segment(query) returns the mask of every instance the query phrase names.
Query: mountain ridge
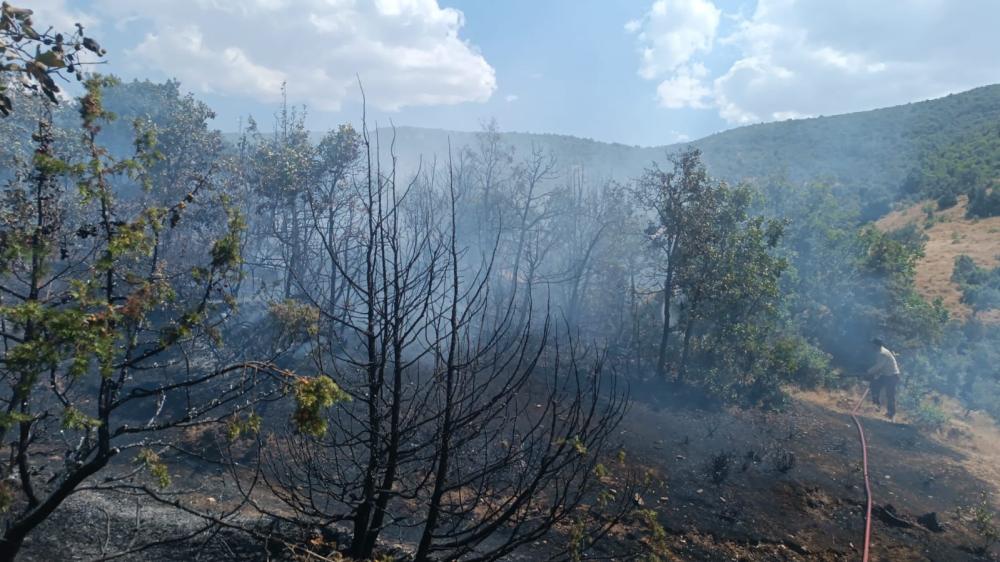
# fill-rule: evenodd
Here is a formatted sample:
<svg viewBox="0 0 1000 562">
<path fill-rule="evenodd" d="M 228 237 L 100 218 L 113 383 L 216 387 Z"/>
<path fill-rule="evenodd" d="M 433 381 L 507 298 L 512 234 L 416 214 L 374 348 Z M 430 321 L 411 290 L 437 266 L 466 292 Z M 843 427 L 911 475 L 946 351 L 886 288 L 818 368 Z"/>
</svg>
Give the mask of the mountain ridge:
<svg viewBox="0 0 1000 562">
<path fill-rule="evenodd" d="M 908 179 L 921 168 L 925 159 L 963 141 L 990 124 L 1000 123 L 1000 84 L 992 84 L 934 99 L 850 113 L 753 124 L 715 133 L 696 140 L 648 147 L 609 142 L 556 133 L 499 132 L 501 142 L 513 149 L 515 161 L 536 146 L 555 157 L 559 172 L 554 182 L 565 182 L 570 175 L 592 186 L 609 181 L 629 182 L 655 162 L 664 163 L 671 153 L 688 146 L 699 148 L 710 174 L 728 181 L 776 181 L 798 185 L 818 181 L 831 183 L 838 196 L 847 198 L 860 209 L 863 220 L 873 220 L 888 213 L 893 203 L 906 198 L 916 200 L 920 194 L 906 192 Z M 405 174 L 447 158 L 450 145 L 453 157 L 465 148 L 476 147 L 480 133 L 408 126 L 377 129 L 383 157 L 388 157 L 390 143 L 394 145 L 399 171 Z M 318 142 L 323 132 L 310 132 L 311 138 Z M 229 133 L 224 136 L 234 141 L 236 134 Z M 389 140 L 389 134 L 395 135 L 394 143 Z"/>
<path fill-rule="evenodd" d="M 552 153 L 563 169 L 576 168 L 589 171 L 590 179 L 625 181 L 635 177 L 654 161 L 663 163 L 669 153 L 690 146 L 701 149 L 708 169 L 714 175 L 730 181 L 781 176 L 793 183 L 823 180 L 833 183 L 841 193 L 854 195 L 885 212 L 889 203 L 905 195 L 903 187 L 909 174 L 919 167 L 924 156 L 957 142 L 988 124 L 1000 121 L 1000 84 L 993 84 L 939 98 L 883 108 L 844 114 L 755 124 L 716 133 L 693 141 L 649 147 L 627 145 L 552 133 L 500 132 L 501 141 L 514 147 L 516 154 L 524 154 L 533 143 Z M 454 149 L 464 146 L 475 146 L 477 133 L 413 127 L 395 127 L 396 147 L 401 164 L 413 165 L 420 155 L 446 154 L 449 138 Z"/>
</svg>

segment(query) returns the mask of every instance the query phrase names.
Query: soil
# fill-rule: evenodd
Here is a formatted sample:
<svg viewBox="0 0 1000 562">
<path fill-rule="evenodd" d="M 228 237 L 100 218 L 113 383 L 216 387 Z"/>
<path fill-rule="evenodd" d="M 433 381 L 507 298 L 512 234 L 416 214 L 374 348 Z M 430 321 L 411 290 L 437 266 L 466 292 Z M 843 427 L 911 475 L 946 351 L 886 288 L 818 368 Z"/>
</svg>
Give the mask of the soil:
<svg viewBox="0 0 1000 562">
<path fill-rule="evenodd" d="M 664 528 L 671 559 L 699 561 L 860 561 L 865 501 L 858 437 L 848 414 L 859 392 L 795 391 L 783 411 L 767 412 L 651 400 L 635 403 L 622 426 L 620 436 L 630 464 L 651 469 L 652 485 L 637 501 L 654 510 Z M 920 429 L 907 422 L 905 412 L 892 424 L 870 404 L 864 405 L 861 417 L 868 439 L 875 510 L 871 560 L 875 562 L 997 560 L 996 553 L 977 553 L 983 542 L 965 511 L 987 492 L 996 497 L 1000 483 L 1000 431 L 990 418 L 947 404 L 952 420 L 938 430 Z M 23 560 L 93 560 L 145 544 L 198 531 L 204 520 L 150 500 L 102 492 L 84 492 L 74 495 L 25 544 Z M 246 560 L 289 559 L 281 545 L 266 551 L 259 540 L 226 530 L 129 554 L 122 560 Z M 191 465 L 172 469 L 175 482 L 199 485 L 182 500 L 201 507 L 221 506 L 236 496 L 217 469 Z M 566 542 L 555 536 L 511 559 L 529 560 L 561 550 Z M 622 537 L 634 539 L 639 531 L 625 528 Z"/>
<path fill-rule="evenodd" d="M 633 452 L 641 463 L 659 467 L 662 484 L 644 500 L 654 504 L 668 533 L 670 545 L 680 560 L 818 560 L 822 561 L 859 560 L 863 540 L 865 495 L 858 435 L 848 413 L 861 393 L 827 392 L 796 392 L 784 412 L 690 410 L 671 405 L 636 405 L 626 424 Z M 869 442 L 870 472 L 875 508 L 871 561 L 925 561 L 994 560 L 974 552 L 983 542 L 967 519 L 965 508 L 978 502 L 985 490 L 993 494 L 1000 483 L 996 461 L 998 445 L 996 424 L 973 412 L 937 431 L 921 430 L 908 423 L 904 413 L 893 423 L 882 417 L 873 405 L 865 404 L 860 417 Z M 917 521 L 922 517 L 940 522 L 944 532 L 930 531 Z M 718 475 L 721 464 L 729 465 L 724 475 Z"/>
</svg>

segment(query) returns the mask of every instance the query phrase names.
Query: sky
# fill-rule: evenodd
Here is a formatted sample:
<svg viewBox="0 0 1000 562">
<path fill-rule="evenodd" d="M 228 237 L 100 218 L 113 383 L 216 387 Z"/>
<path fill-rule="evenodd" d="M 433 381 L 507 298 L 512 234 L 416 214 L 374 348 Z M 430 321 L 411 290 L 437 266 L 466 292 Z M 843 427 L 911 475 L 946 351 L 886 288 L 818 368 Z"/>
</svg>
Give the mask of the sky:
<svg viewBox="0 0 1000 562">
<path fill-rule="evenodd" d="M 15 4 L 35 10 L 35 22 L 69 30 L 78 21 L 109 51 L 101 70 L 129 79 L 176 80 L 217 111 L 216 128 L 233 132 L 248 114 L 267 124 L 281 104 L 284 83 L 289 104 L 306 107 L 308 128 L 320 131 L 360 119 L 362 84 L 370 122 L 471 131 L 495 118 L 501 130 L 564 134 L 632 145 L 653 146 L 695 139 L 739 125 L 866 110 L 933 98 L 1000 81 L 999 1 L 991 0 L 484 0 L 21 0 Z"/>
</svg>

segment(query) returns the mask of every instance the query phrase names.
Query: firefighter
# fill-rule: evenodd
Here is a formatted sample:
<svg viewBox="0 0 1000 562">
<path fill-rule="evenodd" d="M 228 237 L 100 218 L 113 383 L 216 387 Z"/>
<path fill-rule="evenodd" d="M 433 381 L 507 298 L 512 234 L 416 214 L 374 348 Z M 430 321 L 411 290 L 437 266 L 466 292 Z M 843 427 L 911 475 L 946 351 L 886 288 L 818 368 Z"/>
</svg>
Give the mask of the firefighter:
<svg viewBox="0 0 1000 562">
<path fill-rule="evenodd" d="M 870 390 L 872 399 L 876 406 L 881 407 L 880 397 L 883 391 L 885 392 L 887 409 L 886 414 L 889 419 L 893 421 L 895 414 L 896 389 L 900 381 L 900 370 L 895 355 L 885 347 L 884 342 L 878 338 L 873 338 L 872 343 L 877 355 L 874 365 L 868 371 L 869 376 L 873 377 Z"/>
</svg>

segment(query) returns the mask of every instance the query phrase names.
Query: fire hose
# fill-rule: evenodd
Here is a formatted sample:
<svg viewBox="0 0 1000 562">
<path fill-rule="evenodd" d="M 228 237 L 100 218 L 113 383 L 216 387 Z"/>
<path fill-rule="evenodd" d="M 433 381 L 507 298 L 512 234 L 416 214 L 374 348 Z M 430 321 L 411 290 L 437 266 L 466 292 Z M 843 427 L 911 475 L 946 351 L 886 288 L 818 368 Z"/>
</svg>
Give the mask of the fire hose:
<svg viewBox="0 0 1000 562">
<path fill-rule="evenodd" d="M 850 415 L 857 428 L 860 440 L 862 452 L 862 462 L 866 496 L 865 535 L 864 533 L 863 556 L 862 562 L 868 562 L 871 537 L 872 505 L 873 507 L 872 493 L 869 476 L 867 443 L 863 428 L 857 416 L 858 411 L 869 393 L 870 389 L 866 389 L 860 400 L 854 407 Z"/>
</svg>

